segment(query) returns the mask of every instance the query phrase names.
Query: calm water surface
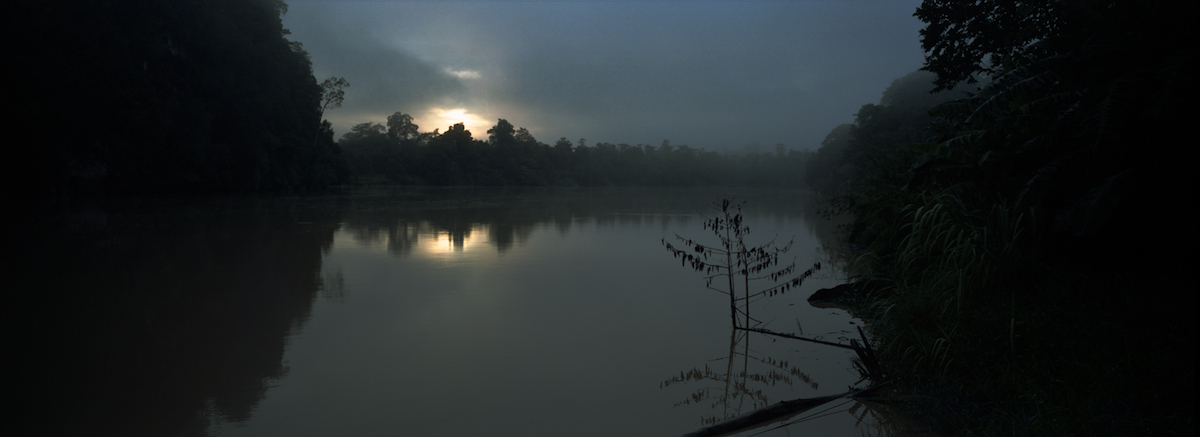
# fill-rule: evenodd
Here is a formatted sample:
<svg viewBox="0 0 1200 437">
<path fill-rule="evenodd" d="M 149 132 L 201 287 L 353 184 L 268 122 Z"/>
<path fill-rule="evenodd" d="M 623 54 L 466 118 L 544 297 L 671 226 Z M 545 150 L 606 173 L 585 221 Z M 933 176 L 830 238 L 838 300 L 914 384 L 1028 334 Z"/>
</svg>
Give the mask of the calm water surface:
<svg viewBox="0 0 1200 437">
<path fill-rule="evenodd" d="M 722 196 L 743 198 L 752 243 L 796 239 L 791 254 L 801 271 L 822 260 L 827 268 L 799 289 L 755 303 L 753 310 L 771 329 L 838 341 L 851 336 L 858 322 L 839 310 L 811 308 L 804 300 L 814 291 L 840 282 L 821 247 L 829 242 L 807 192 L 645 189 L 570 190 L 371 189 L 326 196 L 145 201 L 63 207 L 52 215 L 17 220 L 17 245 L 28 257 L 7 266 L 31 299 L 23 304 L 33 321 L 26 326 L 32 409 L 57 411 L 58 419 L 41 423 L 46 432 L 97 435 L 328 436 L 673 436 L 783 400 L 843 393 L 858 380 L 848 350 L 731 331 L 726 296 L 706 289 L 699 273 L 682 267 L 660 243 L 676 234 L 707 239 L 699 214 Z M 847 401 L 836 401 L 778 424 L 739 435 L 887 435 L 875 409 Z"/>
</svg>

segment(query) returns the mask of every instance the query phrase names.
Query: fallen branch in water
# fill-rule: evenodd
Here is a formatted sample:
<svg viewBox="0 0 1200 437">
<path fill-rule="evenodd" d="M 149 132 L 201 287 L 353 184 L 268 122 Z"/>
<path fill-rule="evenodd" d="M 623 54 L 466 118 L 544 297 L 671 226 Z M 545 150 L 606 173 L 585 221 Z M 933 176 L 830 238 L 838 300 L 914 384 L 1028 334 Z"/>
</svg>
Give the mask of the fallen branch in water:
<svg viewBox="0 0 1200 437">
<path fill-rule="evenodd" d="M 857 383 L 869 379 L 876 382 L 884 380 L 885 373 L 862 329 L 858 326 L 858 332 L 862 341 L 861 343 L 852 338 L 849 345 L 824 341 L 756 328 L 734 327 L 738 329 L 753 332 L 757 332 L 786 338 L 806 341 L 853 350 L 860 359 L 852 364 L 862 377 Z"/>
<path fill-rule="evenodd" d="M 796 414 L 816 407 L 837 399 L 847 396 L 855 392 L 848 392 L 842 394 L 813 398 L 784 401 L 713 425 L 684 435 L 681 437 L 713 437 L 725 435 L 751 428 L 775 421 L 785 416 Z"/>
<path fill-rule="evenodd" d="M 860 390 L 851 390 L 842 394 L 780 402 L 768 407 L 753 411 L 742 415 L 684 435 L 681 437 L 713 437 L 724 436 L 762 426 L 811 409 L 840 398 L 858 399 L 875 392 L 886 384 L 877 384 Z"/>
<path fill-rule="evenodd" d="M 750 328 L 735 326 L 736 329 L 767 334 L 787 338 L 812 342 L 827 345 L 854 350 L 857 349 L 851 345 L 847 345 L 843 344 L 830 342 L 808 338 L 796 336 L 789 334 L 776 332 L 757 328 Z"/>
</svg>

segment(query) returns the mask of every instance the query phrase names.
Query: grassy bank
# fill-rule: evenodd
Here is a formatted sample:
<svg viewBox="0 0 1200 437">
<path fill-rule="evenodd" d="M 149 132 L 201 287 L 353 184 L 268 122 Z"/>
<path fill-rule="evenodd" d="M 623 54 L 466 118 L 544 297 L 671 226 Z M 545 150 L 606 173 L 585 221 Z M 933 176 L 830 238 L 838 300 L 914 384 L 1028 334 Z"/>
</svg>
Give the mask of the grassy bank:
<svg viewBox="0 0 1200 437">
<path fill-rule="evenodd" d="M 975 209 L 955 195 L 917 197 L 886 226 L 866 224 L 872 217 L 861 217 L 858 226 L 876 230 L 876 245 L 859 261 L 869 263 L 875 277 L 890 282 L 891 287 L 855 302 L 858 312 L 873 321 L 871 328 L 881 362 L 897 382 L 910 408 L 945 435 L 1193 435 L 1195 427 L 1195 290 L 1184 282 L 1185 259 L 1160 253 L 1130 251 L 1122 257 L 1114 256 L 1128 239 L 1105 236 L 1084 241 L 1067 239 L 1036 230 L 1036 221 L 998 204 Z"/>
</svg>

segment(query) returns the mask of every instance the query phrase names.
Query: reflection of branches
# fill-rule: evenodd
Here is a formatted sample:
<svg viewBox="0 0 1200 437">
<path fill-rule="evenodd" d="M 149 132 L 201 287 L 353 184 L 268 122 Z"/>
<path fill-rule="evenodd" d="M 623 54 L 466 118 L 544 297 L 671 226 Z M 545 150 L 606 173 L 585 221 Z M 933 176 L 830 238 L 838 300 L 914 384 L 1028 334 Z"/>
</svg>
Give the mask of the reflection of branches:
<svg viewBox="0 0 1200 437">
<path fill-rule="evenodd" d="M 914 421 L 911 415 L 899 410 L 893 405 L 860 399 L 848 411 L 856 420 L 856 426 L 864 437 L 876 436 L 915 435 L 924 435 L 933 431 L 928 423 L 924 423 L 919 420 Z"/>
<path fill-rule="evenodd" d="M 898 415 L 889 411 L 886 405 L 860 400 L 855 397 L 867 391 L 855 391 L 842 395 L 814 399 L 812 405 L 797 412 L 802 414 L 792 419 L 783 421 L 778 424 L 751 434 L 756 435 L 768 433 L 778 429 L 783 429 L 801 423 L 825 417 L 844 413 L 848 413 L 856 419 L 855 426 L 864 437 L 879 436 L 921 434 L 925 431 L 904 419 L 902 414 Z M 846 399 L 813 412 L 814 408 L 832 400 L 839 397 Z M 716 435 L 707 432 L 711 429 L 705 429 L 686 436 L 701 435 Z M 846 404 L 854 404 L 847 409 Z M 744 431 L 748 428 L 739 428 Z"/>
<path fill-rule="evenodd" d="M 748 333 L 735 330 L 731 334 L 729 353 L 727 357 L 711 361 L 726 361 L 724 372 L 712 368 L 706 363 L 703 368 L 695 368 L 671 377 L 659 384 L 661 389 L 676 384 L 695 382 L 715 382 L 723 385 L 723 389 L 715 389 L 711 386 L 697 388 L 685 399 L 674 404 L 676 406 L 709 402 L 712 409 L 721 408 L 720 417 L 716 414 L 702 416 L 701 425 L 710 425 L 741 414 L 744 409 L 752 410 L 765 407 L 770 401 L 763 389 L 781 384 L 793 386 L 797 381 L 801 381 L 815 390 L 819 386 L 809 376 L 785 361 L 755 354 L 749 349 Z M 750 366 L 752 362 L 766 369 L 751 372 Z M 739 353 L 739 343 L 742 347 Z M 740 361 L 740 370 L 737 366 Z"/>
</svg>

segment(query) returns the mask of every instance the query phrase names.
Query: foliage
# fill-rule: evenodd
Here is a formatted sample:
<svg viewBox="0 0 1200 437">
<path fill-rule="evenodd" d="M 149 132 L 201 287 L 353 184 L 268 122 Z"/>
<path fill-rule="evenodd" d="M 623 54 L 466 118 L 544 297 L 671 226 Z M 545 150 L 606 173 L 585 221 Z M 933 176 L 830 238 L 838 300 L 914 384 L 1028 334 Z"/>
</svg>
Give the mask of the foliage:
<svg viewBox="0 0 1200 437">
<path fill-rule="evenodd" d="M 938 73 L 938 87 L 948 87 L 981 72 L 987 82 L 976 94 L 932 108 L 929 140 L 913 142 L 871 173 L 852 193 L 856 243 L 868 246 L 875 277 L 892 283 L 892 292 L 866 309 L 876 320 L 872 330 L 883 346 L 879 354 L 889 368 L 908 368 L 908 387 L 954 401 L 939 404 L 964 434 L 1161 434 L 1194 429 L 1194 403 L 1187 394 L 1195 390 L 1194 318 L 1175 303 L 1193 308 L 1196 293 L 1183 285 L 1183 260 L 1167 256 L 1195 243 L 1195 230 L 1178 214 L 1180 189 L 1187 185 L 1183 150 L 1179 146 L 1195 90 L 1182 81 L 1195 67 L 1196 52 L 1182 29 L 1198 7 L 1191 3 L 1070 1 L 1012 4 L 988 1 L 969 3 L 928 0 L 917 15 L 928 23 L 923 42 L 929 52 L 925 69 Z M 1148 310 L 1142 290 L 1154 290 L 1153 300 L 1172 302 L 1171 308 Z M 1151 362 L 1142 357 L 1162 347 L 1173 352 Z M 1170 331 L 1178 338 L 1165 343 L 1157 338 Z M 1170 385 L 1171 394 L 1145 388 Z"/>
<path fill-rule="evenodd" d="M 1015 2 L 1000 0 L 989 0 L 970 2 L 951 0 L 925 0 L 913 15 L 928 25 L 920 31 L 922 47 L 927 54 L 924 70 L 937 74 L 937 90 L 945 90 L 960 82 L 976 83 L 978 74 L 995 75 L 1008 65 L 1045 54 L 1036 43 L 1055 33 L 1059 28 L 1055 15 L 1051 13 L 1053 0 Z"/>
<path fill-rule="evenodd" d="M 934 110 L 944 122 L 937 147 L 924 147 L 925 157 L 915 166 L 909 189 L 940 190 L 958 185 L 993 190 L 1016 202 L 1015 208 L 1041 211 L 1042 226 L 1078 236 L 1097 235 L 1111 218 L 1129 225 L 1143 220 L 1146 212 L 1173 208 L 1173 201 L 1166 195 L 1184 174 L 1178 160 L 1170 158 L 1171 148 L 1159 153 L 1130 153 L 1130 144 L 1172 144 L 1170 130 L 1182 125 L 1186 111 L 1179 92 L 1190 88 L 1180 83 L 1189 63 L 1194 66 L 1196 52 L 1177 43 L 1163 27 L 1178 11 L 1168 12 L 1165 2 L 1143 7 L 1079 2 L 1058 2 L 1053 11 L 1062 32 L 1039 35 L 1046 55 L 1019 63 L 998 76 L 976 96 L 940 106 Z"/>
<path fill-rule="evenodd" d="M 346 79 L 338 77 L 330 77 L 320 84 L 322 90 L 321 99 L 321 111 L 322 117 L 325 110 L 340 108 L 344 100 L 345 93 L 344 88 L 351 86 Z"/>
<path fill-rule="evenodd" d="M 719 216 L 705 218 L 704 229 L 712 231 L 720 243 L 716 246 L 708 245 L 676 235 L 676 239 L 684 245 L 685 249 L 677 248 L 663 239 L 662 243 L 682 264 L 704 274 L 707 288 L 729 295 L 731 321 L 733 328 L 751 328 L 751 322 L 758 322 L 750 314 L 750 303 L 757 298 L 784 293 L 791 288 L 798 287 L 820 267 L 819 262 L 805 272 L 792 276 L 795 272 L 795 262 L 779 268 L 779 257 L 791 248 L 791 240 L 784 247 L 776 247 L 773 240 L 761 246 L 747 246 L 744 239 L 750 232 L 749 227 L 744 225 L 740 205 L 725 199 L 713 206 L 720 212 Z M 751 281 L 766 280 L 769 286 L 752 291 Z M 737 296 L 739 278 L 741 283 L 742 297 Z M 714 280 L 725 283 L 714 286 Z M 779 279 L 789 277 L 784 282 Z"/>
<path fill-rule="evenodd" d="M 912 158 L 909 144 L 928 140 L 935 132 L 930 129 L 929 110 L 938 104 L 962 95 L 964 91 L 962 87 L 946 92 L 932 93 L 934 77 L 930 72 L 917 71 L 896 79 L 883 93 L 879 104 L 865 104 L 856 115 L 855 123 L 841 125 L 831 130 L 812 159 L 808 161 L 805 179 L 809 186 L 843 202 L 852 200 L 846 193 L 865 190 L 873 179 L 886 179 L 892 184 L 904 185 L 898 178 L 907 170 L 907 164 Z"/>
<path fill-rule="evenodd" d="M 29 78 L 15 98 L 29 104 L 17 122 L 43 135 L 8 160 L 10 166 L 19 166 L 35 176 L 29 194 L 48 195 L 93 190 L 125 192 L 270 190 L 316 188 L 339 182 L 342 171 L 339 149 L 321 133 L 321 88 L 313 77 L 309 57 L 298 42 L 288 41 L 280 17 L 287 5 L 277 0 L 134 0 L 117 2 L 71 2 L 70 7 L 40 1 L 22 5 L 18 15 L 28 24 L 24 47 L 15 56 L 24 59 L 22 77 Z M 63 120 L 66 113 L 79 115 Z"/>
</svg>

